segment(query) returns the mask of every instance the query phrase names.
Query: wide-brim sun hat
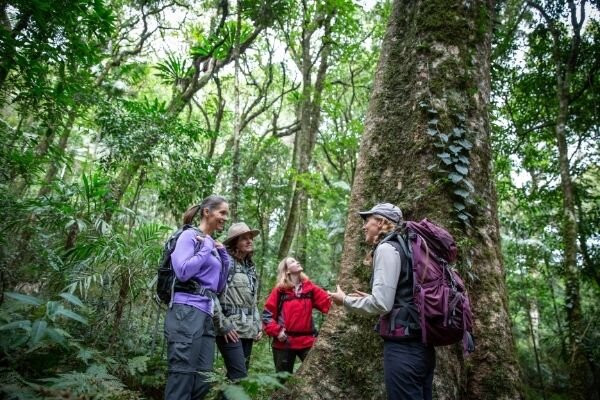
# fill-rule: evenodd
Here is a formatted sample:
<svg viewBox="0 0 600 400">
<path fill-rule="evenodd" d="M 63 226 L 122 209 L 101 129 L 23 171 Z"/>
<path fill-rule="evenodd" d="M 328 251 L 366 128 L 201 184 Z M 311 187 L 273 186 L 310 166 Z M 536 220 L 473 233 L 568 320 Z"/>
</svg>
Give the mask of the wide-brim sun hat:
<svg viewBox="0 0 600 400">
<path fill-rule="evenodd" d="M 222 242 L 225 244 L 229 243 L 238 237 L 247 233 L 252 233 L 253 238 L 259 235 L 260 231 L 255 229 L 251 229 L 247 224 L 243 222 L 238 222 L 240 223 L 235 223 L 231 225 L 228 231 L 227 238 Z"/>
<path fill-rule="evenodd" d="M 397 224 L 401 222 L 403 217 L 402 213 L 400 208 L 390 203 L 379 203 L 369 210 L 365 211 L 359 212 L 359 214 L 363 219 L 367 219 L 370 215 L 378 215 L 383 217 Z"/>
</svg>

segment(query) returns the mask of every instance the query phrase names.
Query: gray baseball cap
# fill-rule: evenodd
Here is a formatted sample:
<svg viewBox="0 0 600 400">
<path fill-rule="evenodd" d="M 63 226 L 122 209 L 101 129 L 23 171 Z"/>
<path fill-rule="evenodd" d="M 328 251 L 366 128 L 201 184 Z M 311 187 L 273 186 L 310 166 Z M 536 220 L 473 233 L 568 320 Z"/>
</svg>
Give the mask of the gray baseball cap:
<svg viewBox="0 0 600 400">
<path fill-rule="evenodd" d="M 388 219 L 393 222 L 397 224 L 401 222 L 403 217 L 402 213 L 400 208 L 390 203 L 379 203 L 371 209 L 367 211 L 359 212 L 359 214 L 363 219 L 367 219 L 370 215 L 378 215 Z"/>
</svg>

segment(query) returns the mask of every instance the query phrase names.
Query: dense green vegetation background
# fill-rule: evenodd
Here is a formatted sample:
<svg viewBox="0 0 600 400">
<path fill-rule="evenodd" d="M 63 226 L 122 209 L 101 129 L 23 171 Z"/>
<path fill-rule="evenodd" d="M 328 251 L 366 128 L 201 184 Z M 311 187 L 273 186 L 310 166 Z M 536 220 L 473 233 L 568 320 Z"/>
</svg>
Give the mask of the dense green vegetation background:
<svg viewBox="0 0 600 400">
<path fill-rule="evenodd" d="M 10 398 L 161 398 L 166 374 L 165 350 L 162 334 L 164 311 L 152 300 L 155 272 L 165 238 L 176 228 L 185 209 L 213 192 L 229 198 L 234 222 L 241 220 L 260 230 L 254 257 L 260 277 L 260 296 L 263 300 L 274 283 L 276 265 L 284 253 L 300 258 L 309 276 L 322 287 L 334 288 L 341 256 L 346 212 L 371 86 L 390 7 L 389 2 L 338 0 L 299 1 L 75 0 L 0 1 L 0 296 L 0 390 Z M 600 381 L 600 312 L 597 300 L 600 288 L 600 9 L 597 1 L 499 1 L 496 7 L 492 69 L 492 135 L 506 275 L 513 332 L 527 399 L 572 399 L 573 368 L 592 383 Z M 277 387 L 267 338 L 254 348 L 250 377 L 239 387 L 226 383 L 220 356 L 215 369 L 216 389 L 228 390 L 233 398 L 266 398 Z M 598 386 L 589 386 L 585 395 L 599 399 Z"/>
</svg>

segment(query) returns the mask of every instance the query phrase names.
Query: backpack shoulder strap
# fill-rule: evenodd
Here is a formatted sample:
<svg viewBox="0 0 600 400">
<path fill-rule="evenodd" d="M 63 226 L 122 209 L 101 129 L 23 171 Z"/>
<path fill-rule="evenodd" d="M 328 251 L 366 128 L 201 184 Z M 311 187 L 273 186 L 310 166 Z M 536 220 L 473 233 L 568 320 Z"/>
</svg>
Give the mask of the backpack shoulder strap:
<svg viewBox="0 0 600 400">
<path fill-rule="evenodd" d="M 287 300 L 289 296 L 288 296 L 286 292 L 282 290 L 279 290 L 278 295 L 278 307 L 277 305 L 278 317 L 279 315 L 280 317 L 283 304 L 283 302 Z"/>
</svg>

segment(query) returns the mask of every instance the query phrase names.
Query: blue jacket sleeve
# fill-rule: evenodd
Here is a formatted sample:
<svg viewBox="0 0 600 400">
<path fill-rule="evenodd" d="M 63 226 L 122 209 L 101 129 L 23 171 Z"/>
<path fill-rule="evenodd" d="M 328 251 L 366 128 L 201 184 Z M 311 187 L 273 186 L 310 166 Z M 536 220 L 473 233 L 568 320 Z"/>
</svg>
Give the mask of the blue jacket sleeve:
<svg viewBox="0 0 600 400">
<path fill-rule="evenodd" d="M 204 237 L 200 250 L 195 254 L 195 245 L 197 241 L 196 237 L 197 233 L 190 229 L 183 232 L 177 241 L 175 249 L 171 255 L 171 261 L 176 276 L 178 280 L 185 282 L 198 273 L 205 262 L 210 258 L 214 245 L 214 240 L 209 236 Z"/>
</svg>

